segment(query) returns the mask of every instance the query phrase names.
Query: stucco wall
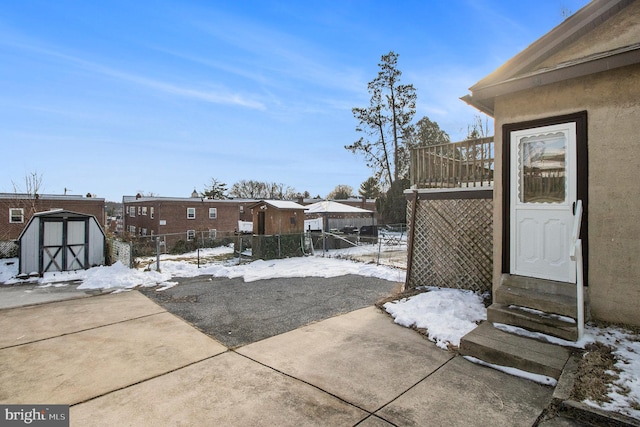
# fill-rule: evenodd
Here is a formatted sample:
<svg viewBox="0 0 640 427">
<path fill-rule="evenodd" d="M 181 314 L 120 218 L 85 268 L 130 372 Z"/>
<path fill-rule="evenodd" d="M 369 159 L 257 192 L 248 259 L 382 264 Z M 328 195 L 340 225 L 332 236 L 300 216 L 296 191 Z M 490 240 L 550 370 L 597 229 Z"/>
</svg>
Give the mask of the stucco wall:
<svg viewBox="0 0 640 427">
<path fill-rule="evenodd" d="M 592 317 L 602 320 L 640 325 L 640 203 L 639 185 L 640 171 L 640 66 L 631 66 L 566 82 L 536 88 L 497 98 L 495 102 L 495 172 L 498 177 L 502 172 L 502 125 L 572 113 L 586 110 L 588 115 L 589 183 L 589 273 L 588 291 Z M 502 251 L 502 228 L 497 225 L 502 223 L 502 184 L 496 179 L 494 193 L 494 290 L 500 278 Z"/>
</svg>

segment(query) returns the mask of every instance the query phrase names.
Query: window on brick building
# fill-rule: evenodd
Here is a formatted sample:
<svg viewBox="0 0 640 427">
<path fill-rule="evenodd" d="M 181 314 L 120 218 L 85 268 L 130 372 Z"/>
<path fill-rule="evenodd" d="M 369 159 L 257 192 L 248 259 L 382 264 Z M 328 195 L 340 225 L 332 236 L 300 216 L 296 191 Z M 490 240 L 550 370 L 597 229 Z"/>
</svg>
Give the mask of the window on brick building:
<svg viewBox="0 0 640 427">
<path fill-rule="evenodd" d="M 195 230 L 187 230 L 187 240 L 190 241 L 194 240 L 195 236 Z"/>
<path fill-rule="evenodd" d="M 196 209 L 194 208 L 187 208 L 187 219 L 195 219 L 196 217 Z"/>
<path fill-rule="evenodd" d="M 147 215 L 147 207 L 142 207 L 142 215 L 145 216 Z"/>
<path fill-rule="evenodd" d="M 209 232 L 209 239 L 215 239 L 217 234 L 217 230 L 215 229 L 210 229 Z"/>
<path fill-rule="evenodd" d="M 217 208 L 209 208 L 209 219 L 217 219 Z"/>
<path fill-rule="evenodd" d="M 24 221 L 24 209 L 22 208 L 10 208 L 9 211 L 9 222 L 12 223 L 23 223 Z"/>
<path fill-rule="evenodd" d="M 154 219 L 154 207 L 150 207 L 150 218 L 153 219 Z"/>
<path fill-rule="evenodd" d="M 129 209 L 129 216 L 131 217 L 135 217 L 135 208 L 134 206 L 130 206 Z"/>
</svg>

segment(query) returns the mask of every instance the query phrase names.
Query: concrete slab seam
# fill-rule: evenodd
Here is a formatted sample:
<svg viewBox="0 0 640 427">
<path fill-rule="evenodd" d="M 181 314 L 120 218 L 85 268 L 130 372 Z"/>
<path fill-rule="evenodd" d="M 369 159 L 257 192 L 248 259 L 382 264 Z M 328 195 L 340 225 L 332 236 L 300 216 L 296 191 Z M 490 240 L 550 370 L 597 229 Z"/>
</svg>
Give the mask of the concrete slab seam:
<svg viewBox="0 0 640 427">
<path fill-rule="evenodd" d="M 0 308 L 0 314 L 4 311 L 11 310 L 36 307 L 51 304 L 61 303 L 64 302 L 81 300 L 87 298 L 92 298 L 99 297 L 112 294 L 112 291 L 107 293 L 100 293 L 95 295 L 90 293 L 80 296 L 67 298 L 59 300 L 48 301 L 44 301 L 40 302 L 14 306 Z"/>
<path fill-rule="evenodd" d="M 387 406 L 394 402 L 414 388 L 419 384 L 437 372 L 454 359 L 456 355 L 451 355 L 447 361 L 442 364 L 424 377 L 419 380 L 409 387 L 404 391 L 388 402 L 382 405 L 371 413 L 375 414 L 380 411 Z M 378 417 L 383 419 L 388 422 L 390 422 L 379 415 L 375 415 Z"/>
<path fill-rule="evenodd" d="M 381 420 L 389 424 L 394 427 L 401 427 L 396 424 L 384 418 L 379 415 L 373 414 L 369 414 L 369 415 L 354 425 L 353 427 L 356 427 L 362 424 L 368 420 L 373 418 Z"/>
<path fill-rule="evenodd" d="M 76 334 L 99 329 L 132 321 L 142 319 L 149 317 L 167 313 L 166 310 L 162 312 L 152 313 L 137 317 L 135 317 L 114 322 L 102 324 L 94 327 L 84 329 L 80 329 L 72 332 L 63 333 L 59 335 L 38 339 L 31 341 L 23 343 L 13 345 L 9 345 L 5 347 L 0 348 L 0 351 L 7 349 L 36 343 L 50 340 L 62 337 L 75 335 Z"/>
<path fill-rule="evenodd" d="M 202 359 L 191 362 L 184 365 L 164 372 L 160 374 L 149 377 L 135 382 L 122 387 L 117 388 L 109 391 L 75 403 L 69 406 L 72 407 L 89 402 L 116 392 L 124 390 L 129 388 L 166 375 L 171 374 L 178 371 L 196 364 L 215 358 L 224 354 L 229 353 L 229 350 L 217 354 L 206 357 Z"/>
<path fill-rule="evenodd" d="M 358 405 L 348 401 L 346 399 L 339 396 L 316 385 L 275 368 L 264 363 L 230 349 L 229 351 L 242 357 L 248 360 L 258 364 L 275 372 L 292 379 L 312 387 L 343 402 L 364 412 L 368 414 L 368 415 L 365 419 L 369 417 L 369 415 L 374 415 L 374 413 L 368 410 L 363 408 Z"/>
</svg>

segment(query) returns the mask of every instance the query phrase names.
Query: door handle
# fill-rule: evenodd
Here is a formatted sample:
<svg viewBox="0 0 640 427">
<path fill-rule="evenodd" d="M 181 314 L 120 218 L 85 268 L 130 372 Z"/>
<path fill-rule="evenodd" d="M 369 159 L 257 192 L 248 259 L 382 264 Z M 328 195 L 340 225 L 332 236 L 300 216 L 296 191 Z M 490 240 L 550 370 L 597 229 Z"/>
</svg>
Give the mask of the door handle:
<svg viewBox="0 0 640 427">
<path fill-rule="evenodd" d="M 574 201 L 572 205 L 572 212 L 575 217 L 576 211 L 576 202 Z"/>
</svg>

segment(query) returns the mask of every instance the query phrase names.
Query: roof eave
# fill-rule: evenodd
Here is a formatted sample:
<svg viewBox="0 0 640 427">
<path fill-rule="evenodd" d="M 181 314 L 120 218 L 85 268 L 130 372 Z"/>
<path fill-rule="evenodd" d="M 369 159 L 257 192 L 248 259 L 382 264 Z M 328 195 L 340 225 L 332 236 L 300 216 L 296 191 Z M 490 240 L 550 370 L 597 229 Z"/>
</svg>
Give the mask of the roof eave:
<svg viewBox="0 0 640 427">
<path fill-rule="evenodd" d="M 474 92 L 483 88 L 512 78 L 538 64 L 591 30 L 633 2 L 633 0 L 594 0 L 572 15 L 501 66 L 496 70 L 472 86 L 470 90 Z"/>
<path fill-rule="evenodd" d="M 560 82 L 597 73 L 640 63 L 640 43 L 607 55 L 601 55 L 593 59 L 567 64 L 563 66 L 545 70 L 541 70 L 525 75 L 481 88 L 473 91 L 472 95 L 467 95 L 461 98 L 464 101 L 485 113 L 493 117 L 494 99 L 497 97 L 533 88 Z"/>
</svg>

